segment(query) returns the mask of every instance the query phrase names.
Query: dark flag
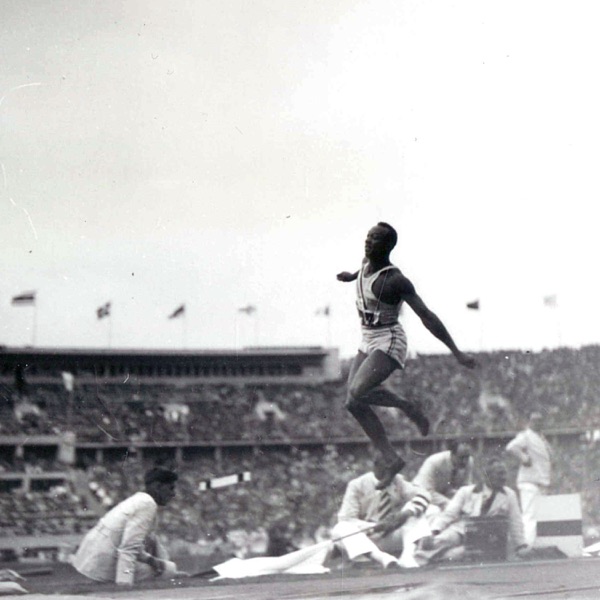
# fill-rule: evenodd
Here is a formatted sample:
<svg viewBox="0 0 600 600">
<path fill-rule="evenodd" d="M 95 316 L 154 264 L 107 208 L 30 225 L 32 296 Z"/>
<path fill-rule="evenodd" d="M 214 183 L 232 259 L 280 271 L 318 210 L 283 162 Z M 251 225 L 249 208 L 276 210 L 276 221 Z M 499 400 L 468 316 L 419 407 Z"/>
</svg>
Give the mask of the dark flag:
<svg viewBox="0 0 600 600">
<path fill-rule="evenodd" d="M 480 308 L 480 301 L 478 300 L 476 300 L 466 304 L 467 308 L 473 310 L 479 310 Z"/>
<path fill-rule="evenodd" d="M 29 306 L 35 304 L 35 300 L 36 292 L 32 291 L 33 292 L 26 292 L 13 297 L 10 304 L 17 306 Z"/>
<path fill-rule="evenodd" d="M 256 307 L 252 305 L 247 305 L 249 306 L 243 307 L 238 309 L 239 312 L 242 312 L 248 315 L 251 315 L 257 311 Z"/>
<path fill-rule="evenodd" d="M 99 320 L 110 316 L 111 304 L 111 302 L 107 302 L 96 310 L 97 317 Z"/>
<path fill-rule="evenodd" d="M 183 304 L 176 309 L 175 309 L 173 313 L 169 315 L 168 319 L 173 319 L 178 317 L 184 314 L 185 312 L 185 304 Z"/>
</svg>

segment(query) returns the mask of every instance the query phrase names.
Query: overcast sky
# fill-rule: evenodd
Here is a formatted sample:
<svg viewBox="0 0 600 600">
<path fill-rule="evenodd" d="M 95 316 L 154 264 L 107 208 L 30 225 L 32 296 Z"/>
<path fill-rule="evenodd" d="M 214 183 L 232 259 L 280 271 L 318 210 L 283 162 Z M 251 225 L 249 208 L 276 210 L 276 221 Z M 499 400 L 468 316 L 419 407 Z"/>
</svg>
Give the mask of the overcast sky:
<svg viewBox="0 0 600 600">
<path fill-rule="evenodd" d="M 359 268 L 366 231 L 378 220 L 389 221 L 401 235 L 392 257 L 465 350 L 550 347 L 599 343 L 597 240 L 600 187 L 600 38 L 598 34 L 600 6 L 596 0 L 409 0 L 232 0 L 54 1 L 0 0 L 2 67 L 0 71 L 0 344 L 79 347 L 111 347 L 232 348 L 253 345 L 335 345 L 344 357 L 354 353 L 359 336 L 352 284 L 337 283 L 335 273 Z M 404 317 L 413 351 L 441 353 L 445 349 L 409 314 Z M 37 307 L 10 306 L 13 295 L 36 289 Z M 111 319 L 97 320 L 96 308 L 111 300 Z M 166 318 L 184 302 L 186 318 Z M 481 311 L 467 311 L 465 303 L 480 298 Z M 326 304 L 332 308 L 329 320 L 314 313 Z M 237 311 L 248 304 L 258 308 L 251 317 Z M 556 294 L 557 307 L 544 306 L 543 298 Z"/>
</svg>

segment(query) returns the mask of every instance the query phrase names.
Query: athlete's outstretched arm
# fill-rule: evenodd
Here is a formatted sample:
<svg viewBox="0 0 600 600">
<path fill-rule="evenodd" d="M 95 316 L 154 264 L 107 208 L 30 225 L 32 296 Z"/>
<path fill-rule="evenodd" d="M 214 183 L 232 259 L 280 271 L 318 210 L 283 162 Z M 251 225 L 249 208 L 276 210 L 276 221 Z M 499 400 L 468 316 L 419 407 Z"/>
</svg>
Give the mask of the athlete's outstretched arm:
<svg viewBox="0 0 600 600">
<path fill-rule="evenodd" d="M 352 273 L 344 271 L 345 272 L 338 273 L 336 277 L 338 281 L 347 282 L 351 282 L 356 280 L 358 276 L 359 272 L 359 271 Z"/>
<path fill-rule="evenodd" d="M 443 323 L 435 313 L 429 309 L 421 298 L 416 292 L 413 285 L 408 279 L 404 277 L 402 282 L 400 295 L 419 317 L 426 328 L 438 339 L 448 347 L 459 363 L 468 368 L 474 368 L 477 364 L 473 357 L 459 350 L 450 334 Z"/>
</svg>

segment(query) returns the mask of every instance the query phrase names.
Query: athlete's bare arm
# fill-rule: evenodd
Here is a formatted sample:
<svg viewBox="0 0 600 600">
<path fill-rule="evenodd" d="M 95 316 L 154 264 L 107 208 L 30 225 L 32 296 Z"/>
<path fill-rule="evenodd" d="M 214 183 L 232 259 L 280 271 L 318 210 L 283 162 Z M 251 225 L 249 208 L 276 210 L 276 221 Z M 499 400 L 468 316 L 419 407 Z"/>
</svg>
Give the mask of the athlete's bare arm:
<svg viewBox="0 0 600 600">
<path fill-rule="evenodd" d="M 338 273 L 337 275 L 337 279 L 338 281 L 347 282 L 351 282 L 356 280 L 358 276 L 359 272 L 359 271 L 352 273 L 344 271 L 345 272 Z"/>
<path fill-rule="evenodd" d="M 424 326 L 438 339 L 448 347 L 459 363 L 468 368 L 474 368 L 477 364 L 476 360 L 471 356 L 459 350 L 450 334 L 442 322 L 436 314 L 428 308 L 423 300 L 417 293 L 412 282 L 403 275 L 399 275 L 399 277 L 395 277 L 392 283 L 394 296 L 404 300 L 420 318 Z"/>
</svg>

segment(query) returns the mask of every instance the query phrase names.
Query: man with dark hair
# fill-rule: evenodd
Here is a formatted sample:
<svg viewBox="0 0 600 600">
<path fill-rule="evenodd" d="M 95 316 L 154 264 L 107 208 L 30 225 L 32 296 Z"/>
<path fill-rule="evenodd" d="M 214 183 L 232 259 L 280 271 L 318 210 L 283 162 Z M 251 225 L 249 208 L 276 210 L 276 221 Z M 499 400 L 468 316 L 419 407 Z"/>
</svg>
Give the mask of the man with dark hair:
<svg viewBox="0 0 600 600">
<path fill-rule="evenodd" d="M 431 492 L 431 504 L 443 510 L 457 490 L 463 486 L 473 483 L 473 470 L 474 462 L 470 443 L 466 440 L 457 439 L 448 441 L 448 449 L 431 455 L 426 458 L 412 482 Z"/>
<path fill-rule="evenodd" d="M 398 319 L 401 306 L 405 301 L 419 317 L 426 328 L 448 347 L 459 363 L 473 369 L 476 365 L 474 358 L 460 351 L 442 322 L 425 304 L 416 291 L 412 283 L 390 260 L 389 256 L 397 241 L 397 233 L 389 223 L 380 222 L 369 230 L 365 243 L 365 256 L 360 270 L 353 273 L 343 271 L 336 276 L 338 280 L 344 282 L 357 281 L 357 306 L 362 328 L 362 341 L 349 373 L 346 407 L 356 419 L 386 461 L 387 469 L 379 485 L 381 489 L 388 485 L 405 464 L 389 441 L 380 419 L 372 408 L 373 404 L 401 409 L 417 427 L 422 435 L 429 434 L 429 420 L 419 403 L 405 398 L 382 385 L 395 370 L 404 368 L 407 352 L 407 342 L 404 330 Z"/>
<path fill-rule="evenodd" d="M 163 467 L 156 467 L 146 472 L 144 477 L 145 491 L 137 492 L 110 510 L 85 536 L 72 560 L 72 564 L 79 573 L 93 580 L 101 582 L 115 582 L 121 585 L 132 585 L 140 581 L 154 577 L 170 577 L 187 575 L 177 571 L 175 564 L 169 560 L 166 552 L 154 535 L 156 524 L 158 508 L 167 505 L 175 495 L 175 487 L 178 476 L 174 471 Z"/>
</svg>

